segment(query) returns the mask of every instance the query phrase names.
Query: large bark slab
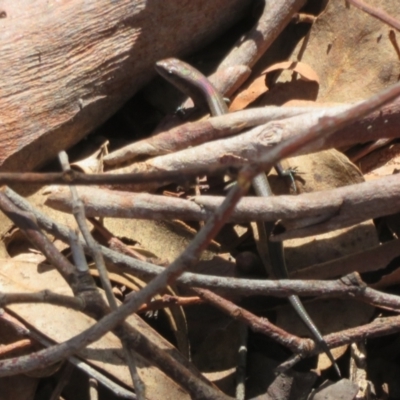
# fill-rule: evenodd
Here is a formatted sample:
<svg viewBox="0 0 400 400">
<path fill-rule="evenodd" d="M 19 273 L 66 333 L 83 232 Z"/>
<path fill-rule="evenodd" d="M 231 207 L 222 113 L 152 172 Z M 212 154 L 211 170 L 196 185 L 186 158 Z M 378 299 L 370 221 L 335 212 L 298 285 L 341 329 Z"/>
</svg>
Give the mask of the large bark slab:
<svg viewBox="0 0 400 400">
<path fill-rule="evenodd" d="M 64 0 L 60 1 L 36 0 L 0 0 L 0 9 L 3 17 L 0 21 L 0 39 L 1 47 L 0 72 L 0 170 L 16 171 L 29 170 L 39 166 L 56 155 L 58 151 L 70 147 L 107 119 L 131 96 L 153 76 L 153 65 L 156 60 L 169 56 L 177 56 L 188 53 L 203 45 L 233 22 L 250 0 L 193 0 L 184 2 L 180 0 L 156 1 L 132 0 Z"/>
</svg>

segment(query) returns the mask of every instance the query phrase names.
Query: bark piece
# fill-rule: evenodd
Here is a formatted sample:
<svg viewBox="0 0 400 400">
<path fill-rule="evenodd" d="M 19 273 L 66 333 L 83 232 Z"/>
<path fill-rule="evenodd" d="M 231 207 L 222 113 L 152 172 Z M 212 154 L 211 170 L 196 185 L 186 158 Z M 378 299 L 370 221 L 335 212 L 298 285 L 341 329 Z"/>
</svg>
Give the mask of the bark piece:
<svg viewBox="0 0 400 400">
<path fill-rule="evenodd" d="M 2 45 L 0 92 L 1 115 L 0 120 L 0 170 L 30 170 L 52 158 L 61 150 L 70 147 L 107 119 L 131 96 L 154 75 L 153 64 L 159 59 L 169 56 L 185 54 L 203 45 L 233 22 L 249 1 L 216 0 L 211 2 L 193 1 L 183 3 L 179 1 L 153 2 L 124 0 L 116 2 L 101 0 L 50 2 L 46 0 L 22 0 L 17 2 L 2 0 L 0 4 L 0 9 L 6 13 L 6 18 L 0 19 L 0 38 Z"/>
</svg>

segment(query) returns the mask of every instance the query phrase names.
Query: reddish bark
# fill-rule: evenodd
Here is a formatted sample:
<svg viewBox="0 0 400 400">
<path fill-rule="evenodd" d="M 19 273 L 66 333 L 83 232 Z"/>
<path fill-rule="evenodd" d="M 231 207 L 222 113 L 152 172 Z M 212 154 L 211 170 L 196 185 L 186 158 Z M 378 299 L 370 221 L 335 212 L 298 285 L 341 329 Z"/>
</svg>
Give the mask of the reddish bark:
<svg viewBox="0 0 400 400">
<path fill-rule="evenodd" d="M 36 0 L 8 0 L 1 3 L 0 38 L 2 46 L 0 89 L 0 170 L 19 171 L 35 168 L 77 142 L 108 118 L 154 74 L 153 63 L 162 57 L 186 54 L 203 45 L 227 27 L 250 1 L 228 0 L 200 1 L 164 1 L 122 0 L 118 1 L 100 0 L 64 0 L 60 1 Z"/>
</svg>

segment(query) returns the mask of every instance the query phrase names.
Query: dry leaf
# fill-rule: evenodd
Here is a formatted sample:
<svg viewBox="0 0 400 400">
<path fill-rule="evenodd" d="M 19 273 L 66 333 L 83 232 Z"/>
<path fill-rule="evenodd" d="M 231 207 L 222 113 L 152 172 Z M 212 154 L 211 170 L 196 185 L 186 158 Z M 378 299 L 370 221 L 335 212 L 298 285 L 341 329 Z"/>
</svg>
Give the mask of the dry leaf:
<svg viewBox="0 0 400 400">
<path fill-rule="evenodd" d="M 326 10 L 320 15 L 312 26 L 310 32 L 296 48 L 291 58 L 308 64 L 321 78 L 318 102 L 350 102 L 364 99 L 397 82 L 399 75 L 399 58 L 395 48 L 389 38 L 390 27 L 382 22 L 340 0 L 330 0 L 328 4 Z M 368 4 L 382 9 L 395 18 L 400 19 L 400 9 L 398 0 L 368 0 Z M 396 31 L 397 42 L 400 34 Z"/>
<path fill-rule="evenodd" d="M 266 76 L 268 73 L 280 70 L 289 70 L 293 72 L 297 72 L 300 76 L 300 78 L 306 81 L 312 81 L 319 83 L 318 75 L 315 72 L 310 66 L 302 62 L 290 61 L 283 62 L 274 64 L 261 72 L 260 76 L 255 79 L 235 97 L 229 109 L 230 112 L 240 110 L 246 108 L 249 104 L 253 102 L 263 94 L 269 90 L 266 84 Z"/>
</svg>

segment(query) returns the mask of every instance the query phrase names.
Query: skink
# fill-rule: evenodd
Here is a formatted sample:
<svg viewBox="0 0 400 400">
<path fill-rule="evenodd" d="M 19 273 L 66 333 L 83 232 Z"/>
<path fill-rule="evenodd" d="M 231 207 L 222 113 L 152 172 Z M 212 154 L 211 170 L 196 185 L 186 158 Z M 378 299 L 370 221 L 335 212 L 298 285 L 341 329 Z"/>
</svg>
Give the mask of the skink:
<svg viewBox="0 0 400 400">
<path fill-rule="evenodd" d="M 214 87 L 203 74 L 188 64 L 175 58 L 169 58 L 156 63 L 156 71 L 163 77 L 193 100 L 196 105 L 202 106 L 206 105 L 212 116 L 218 116 L 227 113 L 228 109 L 222 96 Z M 334 366 L 337 373 L 340 377 L 340 371 L 329 348 L 318 329 L 305 309 L 300 299 L 297 295 L 290 295 L 289 301 L 305 325 L 312 335 L 315 341 L 326 354 Z M 273 242 L 267 240 L 268 251 L 273 271 L 277 279 L 288 279 L 288 274 L 284 253 L 283 242 Z M 273 196 L 268 180 L 264 172 L 253 178 L 252 184 L 257 196 L 268 197 Z M 273 227 L 273 223 L 259 224 L 259 228 L 264 229 L 267 237 L 269 237 Z"/>
</svg>

